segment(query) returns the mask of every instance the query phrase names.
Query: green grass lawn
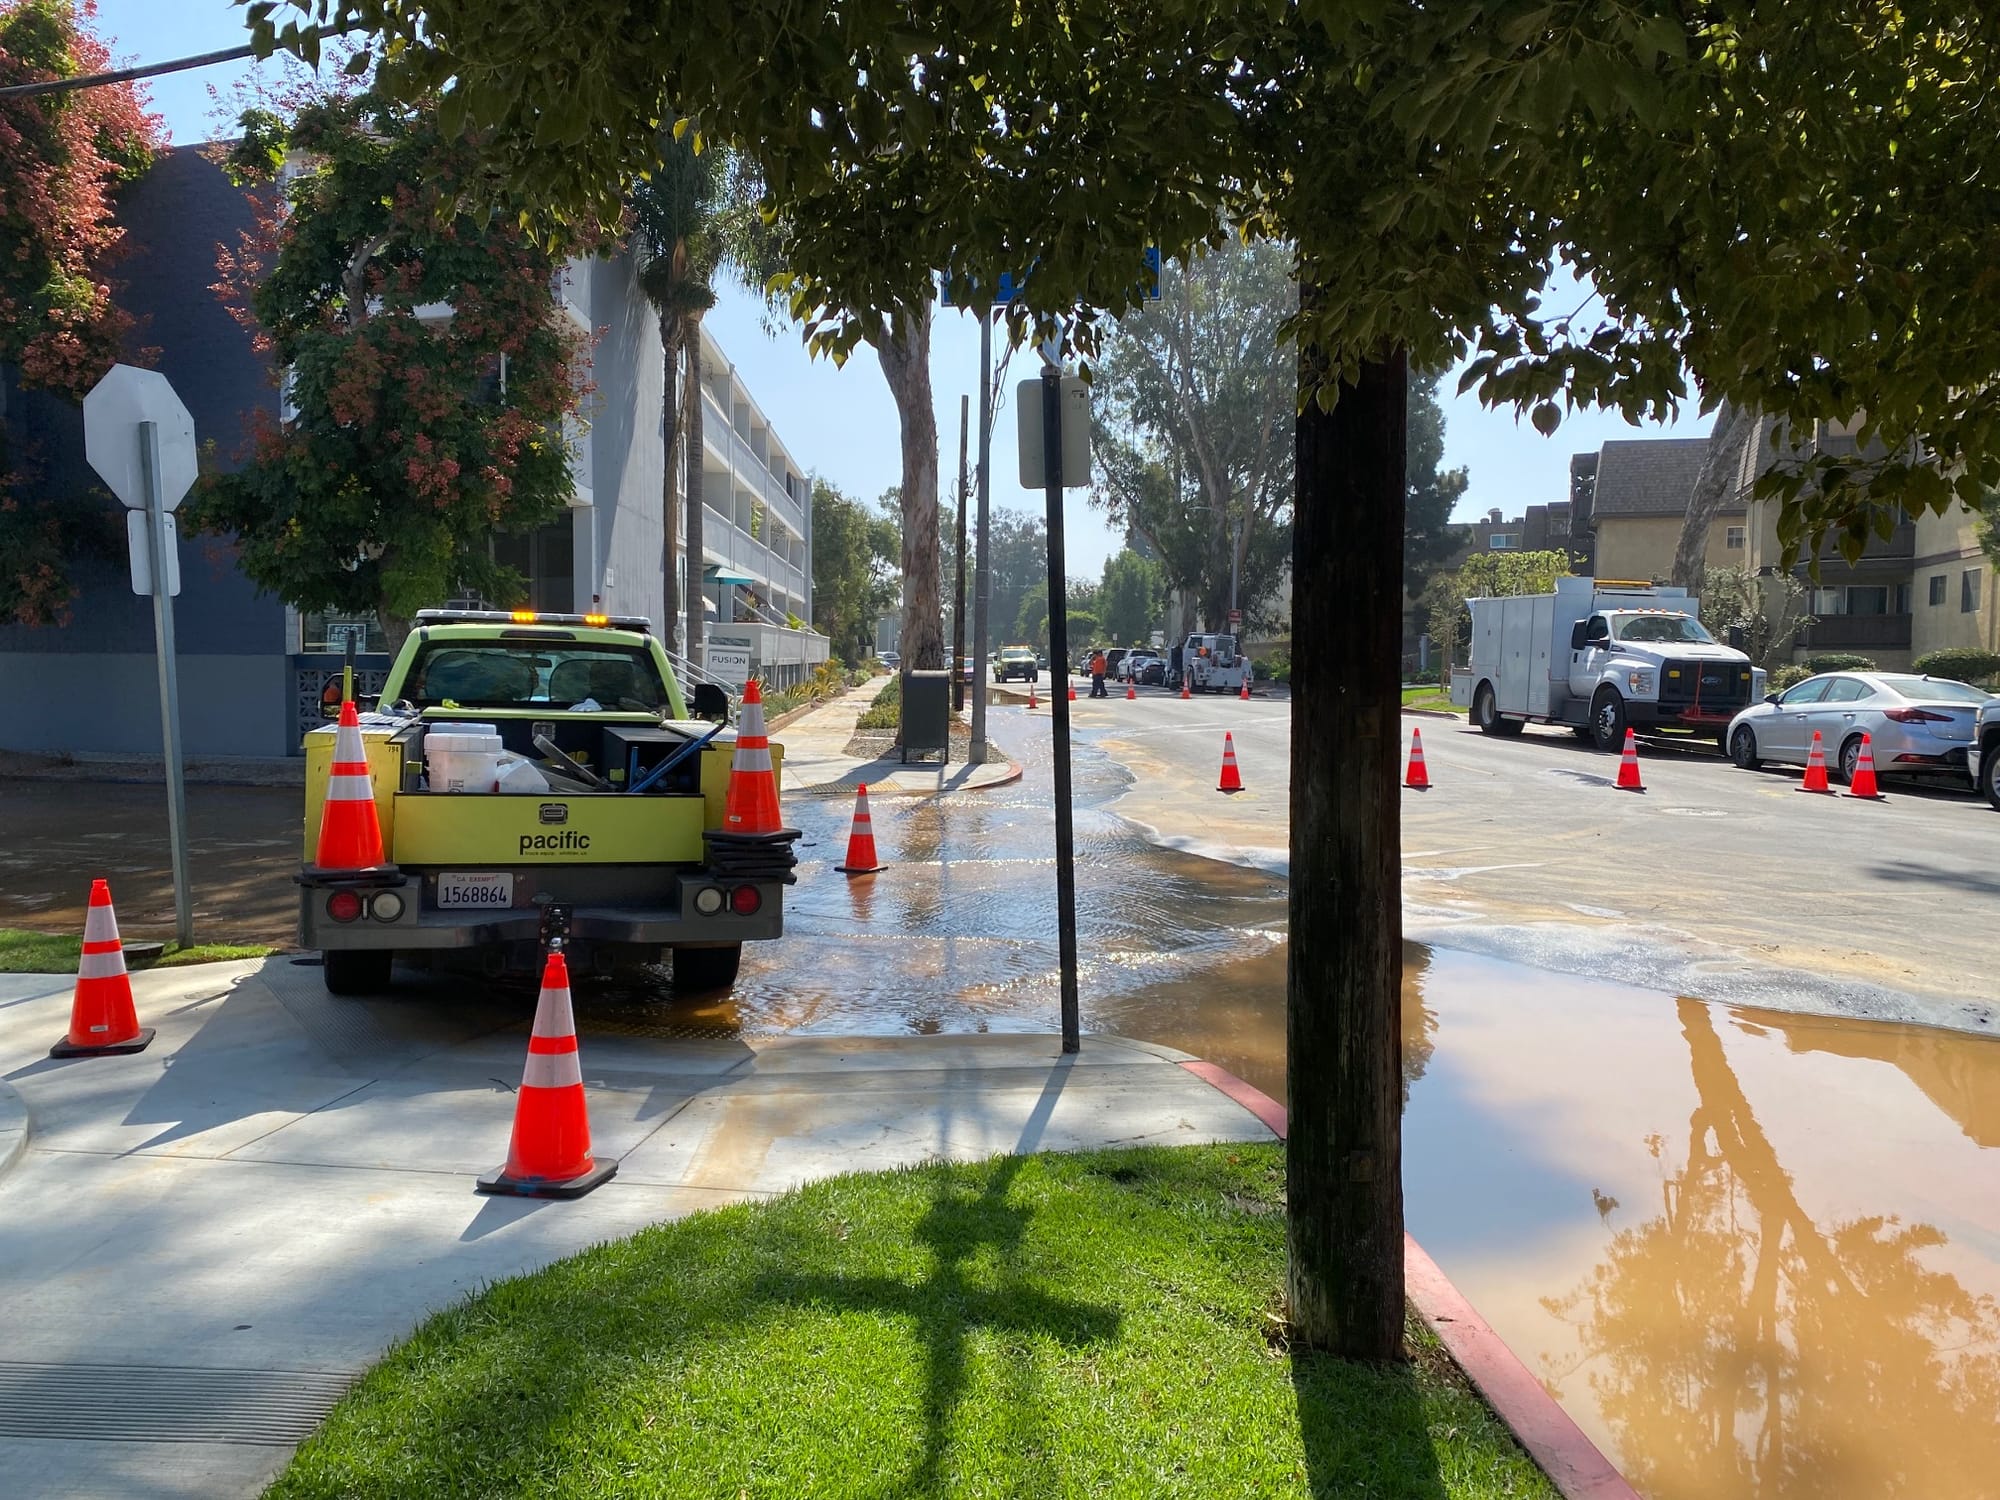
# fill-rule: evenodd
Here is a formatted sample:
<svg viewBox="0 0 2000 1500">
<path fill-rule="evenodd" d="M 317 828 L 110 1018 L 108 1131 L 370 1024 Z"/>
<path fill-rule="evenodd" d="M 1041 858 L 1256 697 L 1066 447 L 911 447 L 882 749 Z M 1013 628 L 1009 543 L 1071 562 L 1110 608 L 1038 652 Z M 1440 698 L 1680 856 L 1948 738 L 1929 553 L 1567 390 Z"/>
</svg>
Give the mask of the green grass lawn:
<svg viewBox="0 0 2000 1500">
<path fill-rule="evenodd" d="M 1447 690 L 1429 685 L 1408 686 L 1402 689 L 1402 707 L 1406 709 L 1434 710 L 1462 714 L 1462 709 L 1453 704 Z"/>
<path fill-rule="evenodd" d="M 269 1491 L 272 1496 L 533 1495 L 584 1497 L 1188 1496 L 1549 1497 L 1556 1495 L 1420 1325 L 1411 1324 L 1412 1361 L 1381 1370 L 1288 1351 L 1276 1320 L 1284 1261 L 1282 1146 L 1133 1151 L 1007 1159 L 828 1180 L 773 1202 L 704 1213 L 584 1253 L 437 1314 L 357 1385 Z"/>
<path fill-rule="evenodd" d="M 82 940 L 76 936 L 46 934 L 0 927 L 0 973 L 75 973 Z M 265 945 L 196 944 L 184 949 L 177 944 L 167 943 L 163 956 L 150 967 L 167 967 L 226 960 L 260 958 L 276 950 Z"/>
</svg>

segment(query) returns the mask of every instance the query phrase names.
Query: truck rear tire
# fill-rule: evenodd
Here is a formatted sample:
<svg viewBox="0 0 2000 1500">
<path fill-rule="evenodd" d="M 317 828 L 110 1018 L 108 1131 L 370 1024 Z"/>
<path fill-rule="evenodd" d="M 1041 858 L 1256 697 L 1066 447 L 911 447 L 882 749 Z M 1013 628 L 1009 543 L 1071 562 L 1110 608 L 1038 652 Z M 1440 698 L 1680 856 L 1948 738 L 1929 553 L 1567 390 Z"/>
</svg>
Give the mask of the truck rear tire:
<svg viewBox="0 0 2000 1500">
<path fill-rule="evenodd" d="M 718 947 L 682 947 L 674 949 L 673 964 L 673 986 L 678 993 L 694 993 L 724 989 L 733 985 L 738 975 L 742 950 L 740 944 Z"/>
<path fill-rule="evenodd" d="M 1489 735 L 1499 735 L 1506 732 L 1497 709 L 1495 695 L 1490 684 L 1481 682 L 1475 694 L 1472 709 L 1472 719 L 1475 726 L 1483 733 Z"/>
<path fill-rule="evenodd" d="M 329 993 L 342 996 L 361 996 L 381 993 L 389 989 L 392 983 L 393 952 L 389 950 L 322 950 L 323 982 Z"/>
<path fill-rule="evenodd" d="M 1592 701 L 1590 724 L 1593 742 L 1600 751 L 1615 752 L 1622 750 L 1628 723 L 1624 702 L 1617 690 L 1607 685 L 1599 688 Z"/>
</svg>

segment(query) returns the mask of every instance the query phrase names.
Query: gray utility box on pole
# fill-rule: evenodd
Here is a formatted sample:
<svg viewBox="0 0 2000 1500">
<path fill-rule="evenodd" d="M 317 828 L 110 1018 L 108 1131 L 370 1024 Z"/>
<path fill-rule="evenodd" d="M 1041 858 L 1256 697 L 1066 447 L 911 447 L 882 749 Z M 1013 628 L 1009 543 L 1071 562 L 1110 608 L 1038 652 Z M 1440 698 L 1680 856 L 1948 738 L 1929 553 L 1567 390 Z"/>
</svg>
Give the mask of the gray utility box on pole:
<svg viewBox="0 0 2000 1500">
<path fill-rule="evenodd" d="M 906 765 L 913 755 L 939 754 L 945 763 L 949 763 L 950 693 L 950 673 L 943 671 L 913 671 L 902 674 L 902 760 Z"/>
</svg>

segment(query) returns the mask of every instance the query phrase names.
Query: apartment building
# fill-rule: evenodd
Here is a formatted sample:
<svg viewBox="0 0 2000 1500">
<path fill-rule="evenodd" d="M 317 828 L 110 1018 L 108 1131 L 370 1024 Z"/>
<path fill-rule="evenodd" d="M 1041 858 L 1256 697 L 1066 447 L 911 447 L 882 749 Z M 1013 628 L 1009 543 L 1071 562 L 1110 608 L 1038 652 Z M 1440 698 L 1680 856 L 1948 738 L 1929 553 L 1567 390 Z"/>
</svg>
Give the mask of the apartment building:
<svg viewBox="0 0 2000 1500">
<path fill-rule="evenodd" d="M 558 277 L 560 303 L 580 328 L 596 332 L 590 406 L 568 434 L 575 493 L 566 516 L 526 536 L 492 538 L 495 555 L 525 575 L 534 608 L 643 614 L 665 630 L 661 511 L 667 460 L 662 416 L 663 362 L 656 316 L 639 291 L 631 257 L 572 262 Z M 226 540 L 183 536 L 176 618 L 186 751 L 193 756 L 295 756 L 303 732 L 319 722 L 320 692 L 353 644 L 363 694 L 378 690 L 390 661 L 375 620 L 299 612 L 260 592 L 236 570 Z M 810 527 L 807 478 L 712 337 L 704 339 L 704 546 L 695 577 L 707 603 L 709 631 L 752 653 L 752 670 L 782 684 L 806 673 L 827 655 L 826 638 L 787 622 L 810 617 Z M 124 303 L 140 320 L 134 342 L 149 345 L 220 462 L 231 460 L 248 410 L 281 410 L 267 362 L 212 294 L 215 249 L 250 223 L 247 200 L 197 148 L 171 149 L 120 201 L 129 255 L 120 267 Z M 150 603 L 131 594 L 122 551 L 75 560 L 72 623 L 60 628 L 0 627 L 0 749 L 158 753 L 160 744 Z M 83 456 L 81 414 L 66 402 L 0 385 L 12 437 L 36 453 L 46 494 L 73 497 L 96 483 Z M 683 545 L 673 562 L 684 588 L 690 572 Z"/>
<path fill-rule="evenodd" d="M 1669 576 L 1687 508 L 1705 456 L 1706 438 L 1613 440 L 1603 444 L 1587 466 L 1571 465 L 1573 498 L 1580 482 L 1586 489 L 1590 565 L 1595 576 L 1622 580 L 1663 581 Z M 1744 506 L 1739 502 L 1723 507 L 1711 528 L 1706 553 L 1708 566 L 1742 566 L 1749 546 Z"/>
</svg>

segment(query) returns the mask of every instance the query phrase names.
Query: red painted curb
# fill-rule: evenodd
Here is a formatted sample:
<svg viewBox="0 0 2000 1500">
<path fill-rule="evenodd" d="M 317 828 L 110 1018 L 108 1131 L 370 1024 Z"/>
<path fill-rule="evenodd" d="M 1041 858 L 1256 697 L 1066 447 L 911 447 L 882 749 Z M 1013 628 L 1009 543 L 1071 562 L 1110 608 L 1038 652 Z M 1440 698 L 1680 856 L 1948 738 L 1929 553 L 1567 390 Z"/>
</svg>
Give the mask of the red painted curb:
<svg viewBox="0 0 2000 1500">
<path fill-rule="evenodd" d="M 1636 1492 L 1454 1286 L 1412 1236 L 1405 1235 L 1406 1296 L 1470 1380 L 1566 1500 L 1640 1500 Z M 1179 1065 L 1243 1106 L 1282 1139 L 1287 1135 L 1288 1117 L 1285 1107 L 1218 1065 L 1190 1059 Z"/>
</svg>

